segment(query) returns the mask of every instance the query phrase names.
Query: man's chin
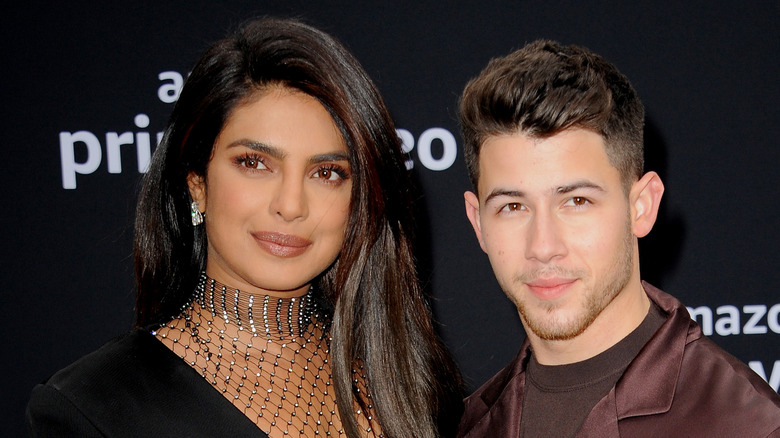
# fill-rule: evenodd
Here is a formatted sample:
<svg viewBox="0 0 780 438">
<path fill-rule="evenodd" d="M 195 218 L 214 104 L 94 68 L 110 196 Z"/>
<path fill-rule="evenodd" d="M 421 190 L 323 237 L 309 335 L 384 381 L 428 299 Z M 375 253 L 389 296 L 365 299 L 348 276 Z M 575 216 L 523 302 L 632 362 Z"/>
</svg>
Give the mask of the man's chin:
<svg viewBox="0 0 780 438">
<path fill-rule="evenodd" d="M 525 328 L 530 331 L 537 337 L 543 340 L 550 341 L 563 341 L 572 339 L 583 333 L 589 324 L 584 321 L 582 317 L 562 319 L 559 315 L 555 315 L 556 311 L 552 310 L 539 312 L 537 315 L 524 315 L 521 311 L 521 317 Z"/>
</svg>

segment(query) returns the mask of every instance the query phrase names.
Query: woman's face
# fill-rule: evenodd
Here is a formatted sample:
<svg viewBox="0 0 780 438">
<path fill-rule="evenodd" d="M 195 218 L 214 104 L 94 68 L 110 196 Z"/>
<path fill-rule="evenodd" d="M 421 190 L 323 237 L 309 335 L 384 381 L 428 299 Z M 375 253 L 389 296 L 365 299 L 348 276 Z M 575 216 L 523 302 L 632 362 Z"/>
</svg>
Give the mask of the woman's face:
<svg viewBox="0 0 780 438">
<path fill-rule="evenodd" d="M 326 109 L 313 97 L 297 91 L 279 87 L 263 91 L 258 98 L 235 109 L 216 140 L 205 179 L 193 173 L 188 178 L 191 196 L 205 213 L 205 224 L 208 241 L 206 273 L 211 277 L 225 284 L 247 292 L 280 296 L 295 296 L 304 294 L 311 281 L 332 264 L 340 252 L 349 216 L 352 182 L 347 150 L 344 140 Z"/>
</svg>

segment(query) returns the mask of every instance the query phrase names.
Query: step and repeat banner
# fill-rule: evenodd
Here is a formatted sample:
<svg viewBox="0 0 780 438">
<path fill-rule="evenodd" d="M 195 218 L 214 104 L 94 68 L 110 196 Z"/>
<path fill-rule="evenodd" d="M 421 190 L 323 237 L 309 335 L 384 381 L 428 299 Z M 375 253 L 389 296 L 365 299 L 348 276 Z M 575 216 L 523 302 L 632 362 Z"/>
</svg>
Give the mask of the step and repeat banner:
<svg viewBox="0 0 780 438">
<path fill-rule="evenodd" d="M 473 390 L 515 356 L 524 336 L 515 309 L 500 290 L 464 214 L 462 193 L 470 188 L 463 161 L 456 107 L 461 88 L 491 60 L 540 37 L 585 46 L 603 55 L 629 77 L 647 107 L 647 167 L 660 173 L 667 187 L 657 228 L 640 245 L 643 278 L 683 300 L 709 337 L 751 367 L 777 390 L 780 386 L 780 242 L 777 231 L 780 220 L 780 126 L 778 73 L 780 69 L 780 7 L 775 3 L 721 5 L 703 1 L 641 6 L 619 1 L 347 2 L 265 1 L 98 2 L 75 1 L 55 6 L 21 2 L 3 14 L 2 197 L 2 283 L 0 328 L 5 338 L 0 366 L 9 383 L 0 399 L 10 436 L 23 434 L 23 411 L 32 385 L 133 325 L 132 224 L 139 185 L 182 84 L 202 50 L 247 19 L 265 15 L 300 18 L 336 36 L 350 48 L 376 82 L 395 118 L 418 190 L 418 251 L 421 279 L 431 299 L 441 333 Z"/>
</svg>

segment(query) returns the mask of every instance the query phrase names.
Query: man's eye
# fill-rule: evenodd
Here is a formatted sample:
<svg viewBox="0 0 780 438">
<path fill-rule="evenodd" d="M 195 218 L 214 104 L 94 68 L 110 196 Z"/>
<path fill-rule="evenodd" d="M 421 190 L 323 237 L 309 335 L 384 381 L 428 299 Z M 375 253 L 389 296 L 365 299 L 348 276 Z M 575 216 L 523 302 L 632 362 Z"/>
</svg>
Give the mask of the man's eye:
<svg viewBox="0 0 780 438">
<path fill-rule="evenodd" d="M 504 205 L 501 210 L 501 211 L 508 212 L 512 212 L 519 211 L 523 209 L 523 205 L 519 203 L 511 203 Z"/>
<path fill-rule="evenodd" d="M 590 201 L 586 198 L 584 197 L 573 197 L 567 202 L 577 207 L 583 206 L 587 205 Z"/>
</svg>

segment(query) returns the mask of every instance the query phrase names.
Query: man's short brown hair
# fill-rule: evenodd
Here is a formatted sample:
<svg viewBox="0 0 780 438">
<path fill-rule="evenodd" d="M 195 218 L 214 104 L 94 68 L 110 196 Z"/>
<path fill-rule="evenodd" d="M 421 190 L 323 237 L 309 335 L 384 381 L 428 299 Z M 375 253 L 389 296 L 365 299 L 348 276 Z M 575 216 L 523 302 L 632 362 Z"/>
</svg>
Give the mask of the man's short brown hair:
<svg viewBox="0 0 780 438">
<path fill-rule="evenodd" d="M 464 142 L 464 155 L 472 183 L 477 190 L 479 175 L 479 155 L 482 144 L 490 136 L 519 133 L 534 138 L 547 138 L 570 128 L 582 128 L 599 134 L 603 137 L 609 162 L 619 171 L 626 190 L 643 172 L 643 140 L 644 108 L 627 78 L 602 57 L 582 47 L 562 45 L 553 41 L 538 40 L 504 57 L 492 59 L 484 70 L 467 84 L 460 101 L 460 119 Z"/>
</svg>

